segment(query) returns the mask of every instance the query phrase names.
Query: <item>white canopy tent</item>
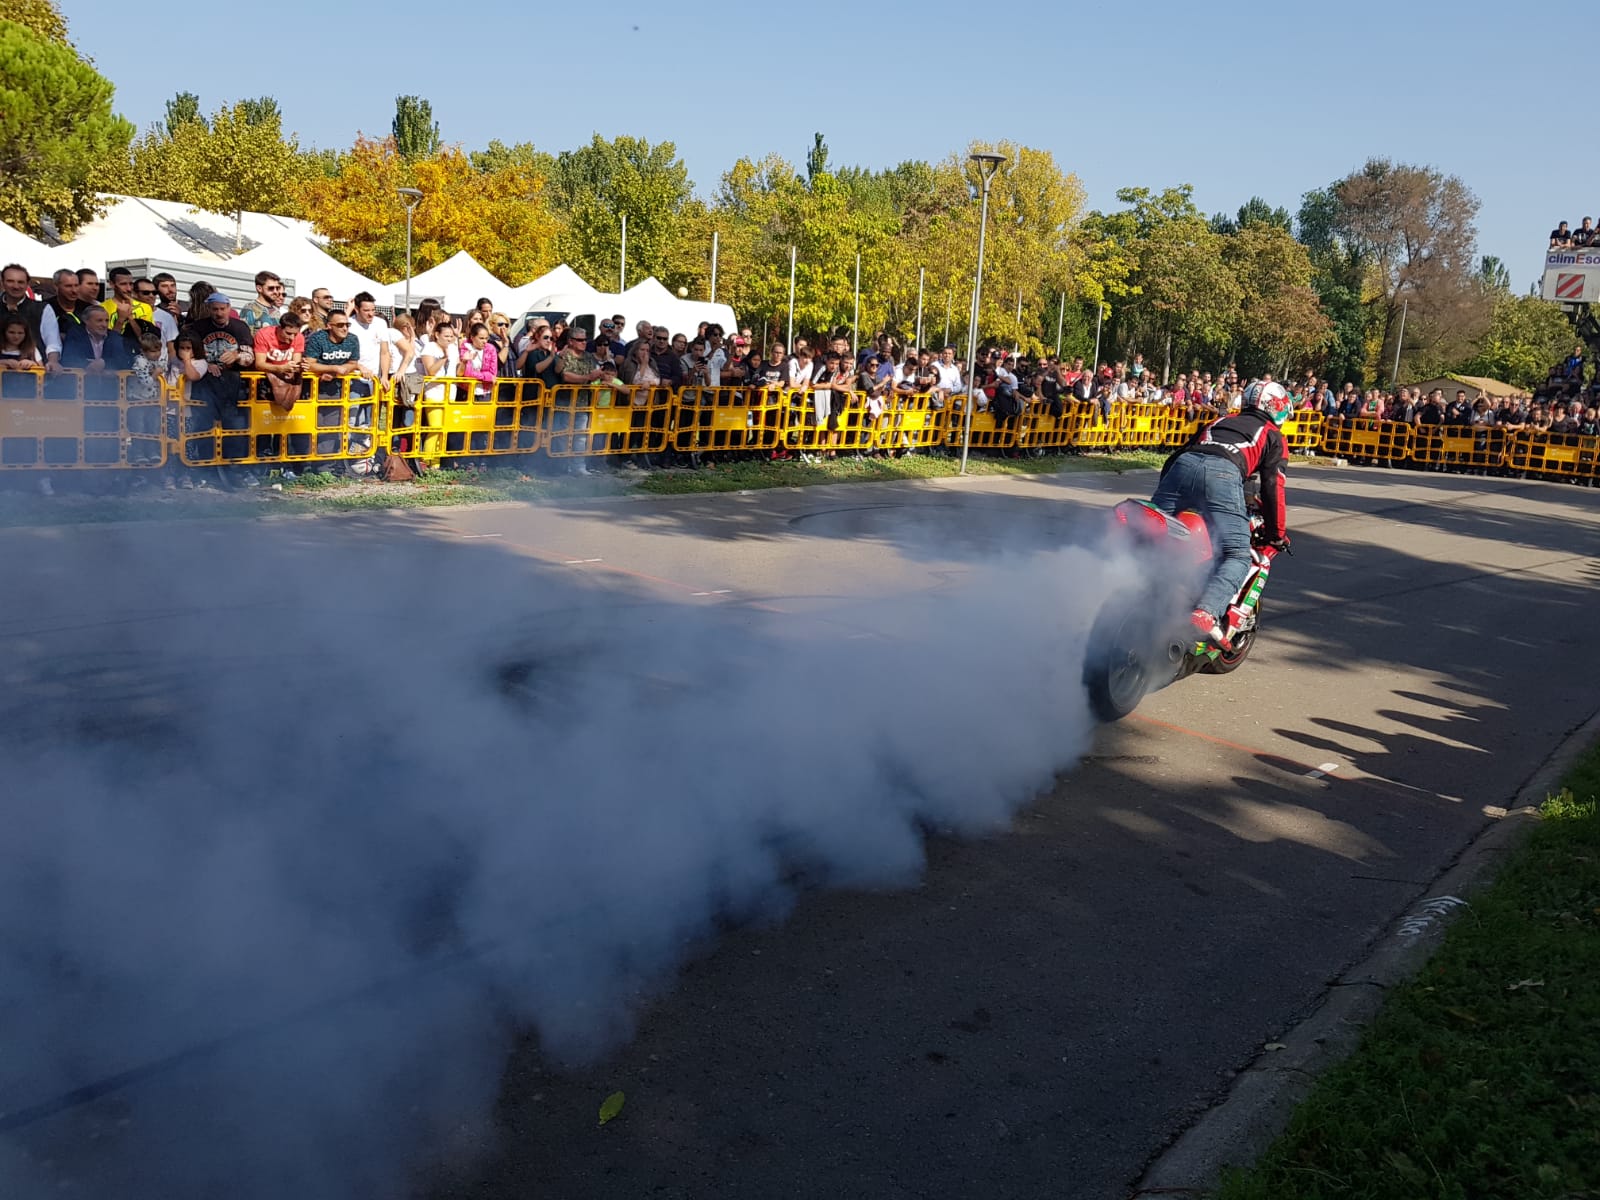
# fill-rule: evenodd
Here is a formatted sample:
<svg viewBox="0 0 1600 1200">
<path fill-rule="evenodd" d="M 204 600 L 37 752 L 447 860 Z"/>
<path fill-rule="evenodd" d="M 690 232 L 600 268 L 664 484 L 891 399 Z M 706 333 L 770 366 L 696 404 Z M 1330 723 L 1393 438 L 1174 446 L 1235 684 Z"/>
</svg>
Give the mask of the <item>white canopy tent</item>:
<svg viewBox="0 0 1600 1200">
<path fill-rule="evenodd" d="M 276 240 L 264 243 L 226 263 L 230 270 L 252 276 L 259 270 L 271 270 L 286 280 L 293 279 L 297 294 L 309 296 L 314 288 L 326 287 L 338 302 L 347 303 L 359 292 L 369 292 L 381 300 L 390 288 L 340 263 L 305 237 L 285 232 Z M 252 297 L 246 296 L 242 302 L 248 302 Z"/>
<path fill-rule="evenodd" d="M 513 308 L 504 310 L 514 316 L 528 311 L 531 302 L 542 297 L 558 295 L 570 295 L 599 294 L 571 268 L 563 263 L 530 282 L 511 290 Z"/>
<path fill-rule="evenodd" d="M 151 222 L 195 255 L 228 258 L 249 251 L 262 244 L 283 240 L 288 235 L 314 236 L 314 230 L 309 222 L 273 214 L 246 211 L 237 222 L 235 215 L 206 212 L 183 202 L 105 195 L 103 199 L 120 201 L 118 207 L 140 210 L 148 214 Z M 236 251 L 236 223 L 243 235 L 243 251 Z"/>
<path fill-rule="evenodd" d="M 447 311 L 456 314 L 466 313 L 483 297 L 489 298 L 498 311 L 511 313 L 515 290 L 507 286 L 483 267 L 467 251 L 458 251 L 455 255 L 432 268 L 413 276 L 409 290 L 413 308 L 424 298 L 436 298 Z M 397 308 L 405 302 L 405 281 L 401 280 L 388 285 L 385 290 L 393 295 L 393 303 Z"/>
<path fill-rule="evenodd" d="M 44 263 L 50 247 L 0 222 L 0 266 L 12 263 L 20 263 L 33 277 L 47 274 Z"/>
<path fill-rule="evenodd" d="M 157 220 L 142 206 L 123 203 L 114 206 L 102 217 L 82 228 L 73 240 L 48 249 L 42 259 L 43 271 L 29 264 L 36 274 L 61 269 L 92 268 L 104 275 L 107 263 L 139 259 L 157 259 L 168 262 L 216 265 L 224 261 L 219 255 L 195 253 L 171 237 Z"/>
</svg>

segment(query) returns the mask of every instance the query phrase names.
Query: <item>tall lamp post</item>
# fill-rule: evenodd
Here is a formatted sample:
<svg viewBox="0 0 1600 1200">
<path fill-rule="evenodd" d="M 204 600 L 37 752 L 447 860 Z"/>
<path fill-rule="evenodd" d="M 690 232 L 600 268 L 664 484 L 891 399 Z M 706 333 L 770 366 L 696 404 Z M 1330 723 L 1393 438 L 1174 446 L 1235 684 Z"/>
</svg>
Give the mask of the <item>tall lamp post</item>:
<svg viewBox="0 0 1600 1200">
<path fill-rule="evenodd" d="M 1004 161 L 1004 156 L 996 153 L 974 153 L 969 156 L 969 161 L 977 165 L 981 175 L 982 201 L 976 275 L 968 343 L 968 386 L 965 401 L 964 425 L 960 472 L 965 475 L 969 453 L 973 414 L 975 406 L 974 387 L 976 380 L 976 357 L 978 342 L 978 320 L 980 311 L 987 213 L 991 182 L 994 175 Z"/>
<path fill-rule="evenodd" d="M 423 198 L 423 194 L 420 189 L 409 187 L 403 187 L 396 189 L 406 205 L 406 277 L 404 299 L 404 310 L 408 315 L 411 310 L 411 298 L 410 289 L 412 274 L 412 227 L 414 210 Z"/>
</svg>

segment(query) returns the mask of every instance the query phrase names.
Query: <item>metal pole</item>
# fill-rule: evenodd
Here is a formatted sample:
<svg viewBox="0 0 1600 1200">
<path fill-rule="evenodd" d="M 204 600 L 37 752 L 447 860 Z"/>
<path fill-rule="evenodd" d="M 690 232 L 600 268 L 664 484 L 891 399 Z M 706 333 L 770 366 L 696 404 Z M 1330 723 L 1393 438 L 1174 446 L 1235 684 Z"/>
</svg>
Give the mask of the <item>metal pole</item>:
<svg viewBox="0 0 1600 1200">
<path fill-rule="evenodd" d="M 1022 290 L 1019 286 L 1018 293 L 1016 315 L 1017 330 L 1014 338 L 1013 355 L 1016 355 L 1020 349 L 1020 332 L 1022 309 Z"/>
<path fill-rule="evenodd" d="M 859 351 L 860 295 L 860 279 L 861 257 L 859 250 L 856 256 L 854 313 L 852 329 L 852 355 L 857 355 Z"/>
<path fill-rule="evenodd" d="M 982 200 L 977 264 L 973 300 L 972 320 L 969 328 L 968 351 L 968 376 L 960 473 L 965 474 L 969 455 L 972 420 L 975 406 L 974 393 L 976 381 L 976 359 L 978 335 L 978 320 L 980 309 L 988 200 L 993 173 L 999 162 L 980 161 L 982 176 Z"/>
<path fill-rule="evenodd" d="M 715 303 L 716 299 L 717 271 L 718 265 L 719 239 L 719 232 L 714 230 L 712 250 L 710 288 L 710 302 Z"/>
<path fill-rule="evenodd" d="M 919 267 L 919 292 L 915 338 L 916 348 L 919 352 L 923 349 L 922 341 L 923 335 L 923 304 L 925 268 Z"/>
<path fill-rule="evenodd" d="M 1099 364 L 1099 354 L 1101 342 L 1101 331 L 1104 312 L 1104 305 L 1102 301 L 1097 306 L 1097 318 L 1093 368 L 1093 372 L 1097 372 Z"/>
<path fill-rule="evenodd" d="M 1391 388 L 1396 387 L 1398 383 L 1398 375 L 1402 345 L 1408 307 L 1408 298 L 1403 300 L 1402 318 L 1400 323 L 1390 384 Z"/>
<path fill-rule="evenodd" d="M 950 345 L 951 310 L 953 293 L 951 289 L 947 287 L 947 306 L 944 338 L 940 348 Z"/>
<path fill-rule="evenodd" d="M 786 345 L 792 350 L 794 344 L 793 333 L 795 294 L 796 256 L 796 248 L 791 245 L 791 266 L 789 288 L 788 324 Z"/>
<path fill-rule="evenodd" d="M 619 292 L 626 290 L 626 263 L 627 241 L 627 213 L 622 213 L 621 218 L 621 236 L 619 282 Z"/>
<path fill-rule="evenodd" d="M 406 227 L 406 274 L 404 307 L 407 314 L 411 312 L 410 291 L 412 272 L 412 233 L 413 211 L 414 206 L 408 203 L 406 210 L 407 214 Z"/>
<path fill-rule="evenodd" d="M 1058 332 L 1055 350 L 1055 355 L 1058 361 L 1060 357 L 1064 322 L 1064 314 L 1065 294 L 1063 290 L 1060 299 L 1060 305 L 1058 313 Z"/>
</svg>

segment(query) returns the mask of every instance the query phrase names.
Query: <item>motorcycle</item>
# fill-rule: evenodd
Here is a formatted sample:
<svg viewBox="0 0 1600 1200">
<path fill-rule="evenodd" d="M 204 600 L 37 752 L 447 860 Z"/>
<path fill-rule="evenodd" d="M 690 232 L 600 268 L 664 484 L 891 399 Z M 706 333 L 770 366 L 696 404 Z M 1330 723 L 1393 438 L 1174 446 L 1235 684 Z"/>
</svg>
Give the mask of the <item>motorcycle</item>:
<svg viewBox="0 0 1600 1200">
<path fill-rule="evenodd" d="M 1226 647 L 1196 636 L 1188 618 L 1213 565 L 1213 550 L 1208 529 L 1201 514 L 1187 510 L 1172 517 L 1144 500 L 1124 500 L 1114 508 L 1113 533 L 1132 541 L 1148 576 L 1160 576 L 1161 582 L 1118 593 L 1103 605 L 1092 626 L 1083 674 L 1093 711 L 1103 722 L 1115 722 L 1132 712 L 1145 695 L 1196 673 L 1227 674 L 1239 669 L 1249 655 L 1259 631 L 1262 593 L 1280 549 L 1259 537 L 1263 523 L 1258 492 L 1246 495 L 1251 529 L 1252 568 L 1220 619 L 1229 643 Z"/>
</svg>

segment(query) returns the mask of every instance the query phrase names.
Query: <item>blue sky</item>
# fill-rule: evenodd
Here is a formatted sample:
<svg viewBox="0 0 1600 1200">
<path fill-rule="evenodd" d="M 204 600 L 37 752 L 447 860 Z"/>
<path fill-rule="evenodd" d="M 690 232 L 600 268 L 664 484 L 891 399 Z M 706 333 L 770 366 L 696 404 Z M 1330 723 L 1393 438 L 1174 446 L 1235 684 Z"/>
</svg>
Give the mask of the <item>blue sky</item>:
<svg viewBox="0 0 1600 1200">
<path fill-rule="evenodd" d="M 908 158 L 940 159 L 975 139 L 1008 139 L 1048 150 L 1087 186 L 1091 207 L 1113 207 L 1118 186 L 1191 184 L 1204 212 L 1231 211 L 1254 193 L 1294 210 L 1303 191 L 1336 179 L 1374 155 L 1433 165 L 1460 176 L 1480 197 L 1479 251 L 1505 259 L 1520 290 L 1541 272 L 1544 234 L 1559 220 L 1600 214 L 1600 166 L 1583 150 L 1584 108 L 1536 80 L 1558 52 L 1536 10 L 1475 0 L 1454 4 L 1353 1 L 1331 6 L 1257 3 L 1064 6 L 1029 0 L 993 7 L 938 0 L 860 5 L 824 0 L 801 6 L 736 5 L 702 12 L 631 0 L 605 5 L 424 5 L 407 0 L 355 9 L 292 0 L 179 35 L 148 10 L 136 35 L 127 5 L 106 0 L 66 0 L 73 39 L 116 84 L 118 108 L 142 128 L 159 118 L 174 91 L 196 90 L 205 109 L 246 96 L 271 93 L 304 144 L 348 146 L 357 131 L 387 133 L 397 92 L 426 95 L 447 139 L 477 148 L 495 137 L 559 152 L 598 133 L 674 141 L 702 195 L 737 157 L 776 151 L 800 165 L 815 131 L 825 133 L 835 163 L 883 167 Z M 316 27 L 331 17 L 339 36 L 317 36 Z"/>
</svg>

